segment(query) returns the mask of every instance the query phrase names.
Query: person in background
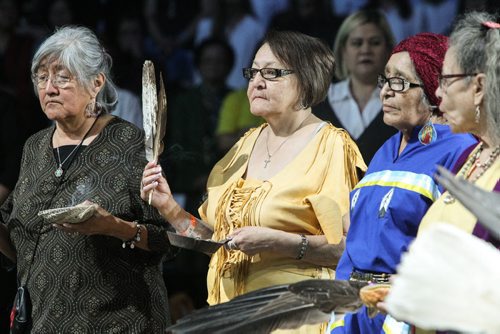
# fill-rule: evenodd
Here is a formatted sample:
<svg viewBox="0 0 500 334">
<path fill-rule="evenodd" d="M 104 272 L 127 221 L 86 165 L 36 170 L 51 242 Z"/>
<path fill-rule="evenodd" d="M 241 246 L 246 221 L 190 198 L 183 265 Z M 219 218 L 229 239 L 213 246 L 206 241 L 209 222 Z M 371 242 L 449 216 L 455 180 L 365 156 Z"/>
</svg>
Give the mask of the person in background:
<svg viewBox="0 0 500 334">
<path fill-rule="evenodd" d="M 343 21 L 335 40 L 334 51 L 337 61 L 336 76 L 340 81 L 330 85 L 326 100 L 312 110 L 319 117 L 330 122 L 334 125 L 346 129 L 357 144 L 365 160 L 368 164 L 375 153 L 385 141 L 397 131 L 394 127 L 387 126 L 383 120 L 382 104 L 379 97 L 380 89 L 377 85 L 377 77 L 383 70 L 394 44 L 394 39 L 390 28 L 382 13 L 372 10 L 362 10 L 351 15 Z"/>
<path fill-rule="evenodd" d="M 229 44 L 224 40 L 209 38 L 201 43 L 195 50 L 195 63 L 202 79 L 200 84 L 173 96 L 167 102 L 168 106 L 166 150 L 160 159 L 160 164 L 165 167 L 166 174 L 171 182 L 172 191 L 183 207 L 188 211 L 194 211 L 200 204 L 206 191 L 205 187 L 211 167 L 221 156 L 218 149 L 215 132 L 219 121 L 219 114 L 222 102 L 230 90 L 225 82 L 234 62 L 234 54 Z M 192 303 L 195 308 L 206 306 L 207 293 L 205 281 L 209 258 L 204 254 L 189 250 L 181 250 L 176 259 L 164 267 L 165 279 L 168 288 L 172 295 L 172 303 L 184 300 L 174 297 L 177 292 L 192 297 Z M 186 305 L 175 303 L 174 308 L 174 313 L 183 314 L 182 308 Z"/>
<path fill-rule="evenodd" d="M 500 40 L 500 23 L 496 22 L 494 15 L 483 12 L 471 12 L 462 17 L 455 26 L 450 38 L 450 45 L 446 55 L 436 94 L 441 99 L 440 108 L 454 133 L 471 133 L 479 139 L 479 143 L 472 146 L 462 154 L 453 170 L 459 176 L 486 190 L 500 192 L 500 108 L 497 103 L 500 99 L 499 79 L 500 67 L 500 51 L 498 47 Z M 492 236 L 461 203 L 453 198 L 448 192 L 435 202 L 424 217 L 418 232 L 424 231 L 437 222 L 442 222 L 454 225 L 482 239 L 492 242 L 495 246 L 500 248 L 500 240 Z"/>
<path fill-rule="evenodd" d="M 246 88 L 246 81 L 241 76 L 241 68 L 249 66 L 257 46 L 261 41 L 266 31 L 261 23 L 253 16 L 250 0 L 223 0 L 219 1 L 215 1 L 215 8 L 212 14 L 199 20 L 196 29 L 194 45 L 198 45 L 204 40 L 208 38 L 217 38 L 227 40 L 234 52 L 234 62 L 226 82 L 231 89 L 239 89 Z"/>
<path fill-rule="evenodd" d="M 237 141 L 243 134 L 251 128 L 258 126 L 265 121 L 261 118 L 253 115 L 250 111 L 250 106 L 246 92 L 246 90 L 237 90 L 231 92 L 224 98 L 220 112 L 219 119 L 216 131 L 217 144 L 219 152 L 227 152 Z"/>
<path fill-rule="evenodd" d="M 144 169 L 141 196 L 147 201 L 149 192 L 153 190 L 152 203 L 179 234 L 197 238 L 219 240 L 231 239 L 227 245 L 212 255 L 207 279 L 208 301 L 211 305 L 226 301 L 244 293 L 277 284 L 283 284 L 316 278 L 333 278 L 335 265 L 343 250 L 347 222 L 343 218 L 348 212 L 348 193 L 357 182 L 357 167 L 364 169 L 365 165 L 355 144 L 345 131 L 320 120 L 312 114 L 311 107 L 324 99 L 334 71 L 334 54 L 321 40 L 296 32 L 282 31 L 269 33 L 255 55 L 252 66 L 243 70 L 244 77 L 249 80 L 247 93 L 252 114 L 265 118 L 266 123 L 247 132 L 213 168 L 207 183 L 207 197 L 199 209 L 200 219 L 185 211 L 175 200 L 160 167 L 154 162 L 148 163 Z M 321 325 L 300 327 L 299 333 L 321 333 Z"/>
<path fill-rule="evenodd" d="M 462 152 L 476 141 L 470 134 L 452 134 L 449 126 L 439 124 L 439 99 L 435 94 L 447 45 L 447 37 L 431 33 L 421 33 L 404 40 L 395 47 L 384 71 L 378 79 L 385 123 L 396 128 L 399 132 L 387 140 L 374 156 L 365 175 L 351 193 L 350 226 L 346 241 L 346 248 L 337 267 L 337 279 L 376 283 L 388 283 L 391 275 L 395 273 L 401 257 L 415 237 L 421 220 L 428 208 L 440 197 L 442 189 L 433 179 L 437 164 L 449 168 L 454 165 Z M 366 307 L 354 314 L 348 314 L 341 320 L 328 326 L 331 333 L 370 333 L 395 332 L 400 333 L 409 330 L 409 326 L 381 313 L 371 319 Z"/>
<path fill-rule="evenodd" d="M 109 114 L 116 102 L 116 91 L 110 78 L 111 58 L 92 31 L 87 28 L 70 26 L 58 30 L 44 41 L 33 57 L 31 68 L 33 85 L 44 115 L 55 124 L 35 134 L 25 142 L 18 183 L 0 210 L 0 251 L 17 264 L 18 284 L 27 288 L 32 306 L 30 333 L 120 332 L 151 333 L 163 333 L 170 323 L 166 289 L 160 268 L 162 260 L 174 252 L 166 237 L 167 226 L 158 214 L 139 197 L 142 168 L 146 162 L 143 132 L 133 125 Z M 87 220 L 77 224 L 62 222 L 50 224 L 37 214 L 42 210 L 76 205 L 88 201 L 98 205 L 95 214 Z"/>
<path fill-rule="evenodd" d="M 169 101 L 167 127 L 166 151 L 164 156 L 167 175 L 172 181 L 172 190 L 176 193 L 182 193 L 186 199 L 185 209 L 194 211 L 199 205 L 205 192 L 205 185 L 211 168 L 220 157 L 216 144 L 215 133 L 219 119 L 219 113 L 223 99 L 231 91 L 225 82 L 234 62 L 234 54 L 229 44 L 223 40 L 212 38 L 202 42 L 195 50 L 195 63 L 202 79 L 201 83 L 172 97 Z"/>
</svg>

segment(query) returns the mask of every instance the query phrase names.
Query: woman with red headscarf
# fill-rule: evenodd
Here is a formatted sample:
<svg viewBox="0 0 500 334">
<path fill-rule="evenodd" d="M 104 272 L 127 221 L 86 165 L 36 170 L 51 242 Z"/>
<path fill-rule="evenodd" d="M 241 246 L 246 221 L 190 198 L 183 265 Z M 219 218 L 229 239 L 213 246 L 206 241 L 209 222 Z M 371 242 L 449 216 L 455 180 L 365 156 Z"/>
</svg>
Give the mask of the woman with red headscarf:
<svg viewBox="0 0 500 334">
<path fill-rule="evenodd" d="M 369 166 L 366 174 L 351 193 L 350 220 L 351 224 L 346 241 L 346 249 L 337 266 L 336 278 L 377 283 L 386 283 L 395 271 L 402 255 L 416 235 L 420 221 L 429 207 L 441 194 L 442 190 L 433 178 L 437 164 L 450 168 L 466 148 L 476 141 L 470 134 L 452 134 L 447 125 L 438 124 L 439 114 L 439 101 L 435 94 L 447 45 L 447 38 L 438 34 L 421 33 L 404 40 L 395 47 L 384 71 L 378 78 L 385 123 L 396 128 L 399 132 L 388 139 L 376 153 Z M 348 314 L 341 320 L 330 325 L 328 330 L 334 333 L 403 333 L 409 330 L 409 326 L 390 317 L 380 314 L 372 318 L 368 316 L 368 310 L 364 308 L 356 314 Z"/>
</svg>

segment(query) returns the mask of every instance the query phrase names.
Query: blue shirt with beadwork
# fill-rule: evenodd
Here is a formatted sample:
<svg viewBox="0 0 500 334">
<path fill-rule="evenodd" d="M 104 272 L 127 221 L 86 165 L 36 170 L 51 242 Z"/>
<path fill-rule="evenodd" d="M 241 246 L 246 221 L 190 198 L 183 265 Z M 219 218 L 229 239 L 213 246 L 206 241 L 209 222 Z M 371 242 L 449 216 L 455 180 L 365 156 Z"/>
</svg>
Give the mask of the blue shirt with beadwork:
<svg viewBox="0 0 500 334">
<path fill-rule="evenodd" d="M 375 155 L 364 177 L 350 193 L 350 219 L 351 223 L 346 240 L 346 249 L 337 265 L 336 279 L 348 279 L 352 271 L 384 273 L 394 273 L 401 257 L 417 234 L 419 223 L 430 206 L 442 193 L 442 189 L 433 178 L 438 164 L 450 170 L 462 152 L 477 141 L 471 134 L 453 134 L 447 125 L 434 125 L 437 133 L 437 140 L 427 145 L 420 143 L 418 139 L 418 133 L 421 127 L 416 127 L 413 131 L 409 142 L 402 152 L 398 154 L 402 133 L 400 132 L 388 139 Z M 383 333 L 382 327 L 384 320 L 384 316 L 378 316 L 373 319 L 368 318 L 365 309 L 358 313 L 346 316 L 338 332 L 353 333 Z"/>
<path fill-rule="evenodd" d="M 438 164 L 450 170 L 462 152 L 477 140 L 470 134 L 453 134 L 447 125 L 434 125 L 437 133 L 437 140 L 427 145 L 421 144 L 418 139 L 419 126 L 414 129 L 410 140 L 402 153 L 398 154 L 402 133 L 400 132 L 388 139 L 375 155 L 364 177 L 356 186 L 351 193 L 350 219 L 351 223 L 346 242 L 346 249 L 339 263 L 336 274 L 337 279 L 348 279 L 352 270 L 375 272 L 394 273 L 401 256 L 407 249 L 409 244 L 416 236 L 420 221 L 432 203 L 441 195 L 442 189 L 433 178 Z"/>
</svg>

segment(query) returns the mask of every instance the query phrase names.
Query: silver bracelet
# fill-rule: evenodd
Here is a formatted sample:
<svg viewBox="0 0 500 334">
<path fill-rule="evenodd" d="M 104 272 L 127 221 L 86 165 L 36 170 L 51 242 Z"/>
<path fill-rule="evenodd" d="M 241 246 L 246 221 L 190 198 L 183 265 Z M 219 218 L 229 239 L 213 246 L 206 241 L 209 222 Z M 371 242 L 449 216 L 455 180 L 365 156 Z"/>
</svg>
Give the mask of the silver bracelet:
<svg viewBox="0 0 500 334">
<path fill-rule="evenodd" d="M 136 243 L 140 242 L 141 239 L 142 225 L 136 222 L 136 233 L 133 238 L 130 239 L 122 242 L 122 248 L 126 248 L 127 245 L 128 247 L 129 245 L 130 249 L 134 249 L 136 244 Z"/>
<path fill-rule="evenodd" d="M 309 241 L 308 240 L 304 234 L 300 234 L 301 238 L 301 243 L 300 247 L 299 252 L 296 258 L 297 260 L 301 260 L 304 256 L 308 246 Z"/>
</svg>

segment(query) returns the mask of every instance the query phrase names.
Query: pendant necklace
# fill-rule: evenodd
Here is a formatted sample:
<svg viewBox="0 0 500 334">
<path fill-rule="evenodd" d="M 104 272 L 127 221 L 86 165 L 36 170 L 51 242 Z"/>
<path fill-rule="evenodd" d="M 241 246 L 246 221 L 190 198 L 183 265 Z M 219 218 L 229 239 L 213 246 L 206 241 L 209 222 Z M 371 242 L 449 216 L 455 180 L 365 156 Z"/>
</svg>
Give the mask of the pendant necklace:
<svg viewBox="0 0 500 334">
<path fill-rule="evenodd" d="M 301 128 L 305 121 L 309 118 L 310 114 L 299 124 L 299 126 L 283 141 L 273 153 L 270 153 L 268 143 L 269 139 L 269 135 L 270 129 L 269 130 L 266 134 L 267 134 L 266 139 L 266 143 L 267 159 L 264 160 L 265 166 L 264 164 L 264 168 L 267 168 L 267 166 L 271 161 L 272 156 L 278 152 L 283 145 L 287 142 L 289 138 L 293 136 L 293 134 Z"/>
<path fill-rule="evenodd" d="M 58 166 L 56 170 L 55 169 L 54 174 L 57 178 L 62 177 L 64 173 L 63 166 L 69 158 L 73 156 L 74 153 L 78 151 L 78 150 L 82 145 L 84 141 L 87 137 L 94 126 L 97 120 L 97 117 L 92 124 L 92 126 L 87 131 L 78 145 L 74 148 L 73 149 L 63 161 L 61 161 L 59 147 L 56 148 L 57 156 L 57 162 Z"/>
</svg>

